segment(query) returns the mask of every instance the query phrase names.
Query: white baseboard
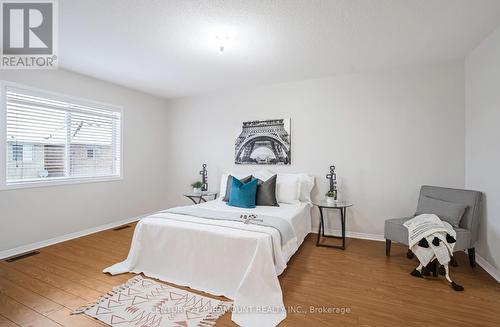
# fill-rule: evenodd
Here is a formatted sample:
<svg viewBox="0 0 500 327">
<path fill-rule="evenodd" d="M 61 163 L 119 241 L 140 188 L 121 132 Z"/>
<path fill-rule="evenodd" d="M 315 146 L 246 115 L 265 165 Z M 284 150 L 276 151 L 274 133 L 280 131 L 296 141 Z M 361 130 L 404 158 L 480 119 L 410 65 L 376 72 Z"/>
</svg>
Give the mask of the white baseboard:
<svg viewBox="0 0 500 327">
<path fill-rule="evenodd" d="M 377 241 L 385 241 L 384 235 L 376 234 L 363 233 L 359 232 L 346 231 L 346 237 L 350 238 L 361 239 Z M 330 235 L 341 235 L 341 230 L 325 228 L 325 234 Z M 318 226 L 312 228 L 313 232 L 317 234 Z"/>
<path fill-rule="evenodd" d="M 0 251 L 0 259 L 3 259 L 31 251 L 51 245 L 84 236 L 94 233 L 113 228 L 134 222 L 141 218 L 136 217 L 126 219 L 94 227 L 81 231 L 70 233 L 65 235 L 59 236 L 46 240 L 29 244 L 6 250 Z"/>
<path fill-rule="evenodd" d="M 500 283 L 500 271 L 497 269 L 482 257 L 478 255 L 477 254 L 477 249 L 476 252 L 476 263 L 480 266 L 498 282 Z"/>
</svg>

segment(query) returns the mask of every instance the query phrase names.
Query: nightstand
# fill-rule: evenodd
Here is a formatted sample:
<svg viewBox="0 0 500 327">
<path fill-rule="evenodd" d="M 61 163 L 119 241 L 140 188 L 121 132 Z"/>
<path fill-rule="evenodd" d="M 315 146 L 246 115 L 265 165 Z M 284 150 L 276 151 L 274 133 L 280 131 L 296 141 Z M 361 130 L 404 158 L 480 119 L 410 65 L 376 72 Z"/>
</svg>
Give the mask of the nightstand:
<svg viewBox="0 0 500 327">
<path fill-rule="evenodd" d="M 320 201 L 313 204 L 319 208 L 320 216 L 320 221 L 316 246 L 321 246 L 325 247 L 338 248 L 345 250 L 345 240 L 346 210 L 347 208 L 352 206 L 352 204 L 344 201 L 337 201 L 332 203 L 325 201 Z M 341 225 L 341 236 L 329 235 L 325 235 L 324 230 L 324 219 L 323 210 L 325 209 L 331 209 L 340 211 Z M 330 238 L 342 239 L 342 245 L 333 245 L 320 243 L 321 237 Z"/>
<path fill-rule="evenodd" d="M 207 202 L 207 199 L 208 201 L 210 197 L 214 197 L 210 200 L 215 200 L 217 197 L 218 193 L 214 192 L 210 192 L 206 191 L 208 192 L 194 193 L 187 193 L 183 194 L 183 195 L 191 200 L 195 204 L 199 204 L 203 202 Z"/>
</svg>

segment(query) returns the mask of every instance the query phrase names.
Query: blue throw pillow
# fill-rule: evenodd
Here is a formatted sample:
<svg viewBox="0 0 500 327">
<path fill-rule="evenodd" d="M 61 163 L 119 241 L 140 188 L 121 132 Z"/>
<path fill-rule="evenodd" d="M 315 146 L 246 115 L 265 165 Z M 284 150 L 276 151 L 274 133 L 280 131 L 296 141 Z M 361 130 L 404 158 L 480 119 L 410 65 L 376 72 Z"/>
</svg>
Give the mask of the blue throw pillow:
<svg viewBox="0 0 500 327">
<path fill-rule="evenodd" d="M 257 183 L 257 179 L 252 180 L 246 183 L 241 182 L 241 181 L 234 177 L 232 177 L 231 186 L 231 191 L 228 203 L 228 205 L 236 207 L 249 208 L 255 208 L 256 199 Z"/>
</svg>

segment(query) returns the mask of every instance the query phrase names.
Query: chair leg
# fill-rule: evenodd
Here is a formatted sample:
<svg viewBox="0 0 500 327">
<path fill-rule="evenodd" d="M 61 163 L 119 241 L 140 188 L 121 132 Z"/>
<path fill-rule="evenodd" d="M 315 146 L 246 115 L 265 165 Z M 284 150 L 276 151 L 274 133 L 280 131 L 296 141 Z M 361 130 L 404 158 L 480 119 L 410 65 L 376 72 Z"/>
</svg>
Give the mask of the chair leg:
<svg viewBox="0 0 500 327">
<path fill-rule="evenodd" d="M 414 254 L 409 248 L 406 255 L 406 257 L 409 259 L 413 259 L 415 255 Z"/>
<path fill-rule="evenodd" d="M 433 277 L 437 277 L 438 275 L 438 260 L 436 259 L 434 259 L 432 263 Z"/>
<path fill-rule="evenodd" d="M 467 251 L 468 253 L 470 266 L 474 268 L 475 266 L 476 268 L 475 252 L 475 248 L 471 248 Z"/>
<path fill-rule="evenodd" d="M 391 252 L 391 240 L 387 239 L 386 240 L 386 256 L 389 257 Z"/>
</svg>

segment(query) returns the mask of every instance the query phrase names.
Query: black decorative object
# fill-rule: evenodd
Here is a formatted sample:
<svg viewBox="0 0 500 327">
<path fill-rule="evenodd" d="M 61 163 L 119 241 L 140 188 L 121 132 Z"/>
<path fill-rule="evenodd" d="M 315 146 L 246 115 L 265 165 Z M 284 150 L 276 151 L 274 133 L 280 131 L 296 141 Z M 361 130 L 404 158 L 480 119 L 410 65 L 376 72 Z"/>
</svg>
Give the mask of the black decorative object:
<svg viewBox="0 0 500 327">
<path fill-rule="evenodd" d="M 201 189 L 203 192 L 208 191 L 208 184 L 207 180 L 208 172 L 206 168 L 208 166 L 205 164 L 202 165 L 202 170 L 199 172 L 202 177 L 202 187 Z"/>
<path fill-rule="evenodd" d="M 329 193 L 333 193 L 334 195 L 334 200 L 337 200 L 337 179 L 335 171 L 335 166 L 333 165 L 331 166 L 330 167 L 330 173 L 326 175 L 327 180 L 328 178 L 330 185 L 328 194 Z"/>
</svg>

